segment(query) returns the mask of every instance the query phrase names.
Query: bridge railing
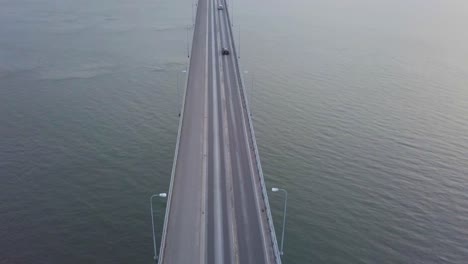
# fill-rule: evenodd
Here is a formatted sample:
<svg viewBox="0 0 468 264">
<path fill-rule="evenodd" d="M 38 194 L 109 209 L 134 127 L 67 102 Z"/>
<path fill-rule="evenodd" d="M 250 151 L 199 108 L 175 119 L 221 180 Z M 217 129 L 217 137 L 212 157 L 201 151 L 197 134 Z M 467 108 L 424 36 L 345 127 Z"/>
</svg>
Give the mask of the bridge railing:
<svg viewBox="0 0 468 264">
<path fill-rule="evenodd" d="M 272 217 L 267 193 L 267 189 L 265 184 L 264 177 L 257 145 L 256 140 L 251 114 L 246 93 L 244 81 L 240 70 L 236 48 L 232 51 L 235 55 L 234 59 L 238 72 L 238 77 L 241 81 L 241 94 L 243 106 L 247 113 L 250 132 L 250 140 L 252 144 L 254 152 L 257 171 L 258 172 L 261 191 L 263 200 L 265 204 L 267 215 L 268 229 L 270 233 L 271 241 L 271 245 L 273 249 L 275 260 L 277 264 L 281 264 L 281 259 L 278 245 Z M 229 24 L 229 30 L 233 47 L 235 47 L 235 43 L 231 25 L 231 19 L 228 10 L 227 2 L 228 1 L 224 0 L 225 8 Z"/>
</svg>

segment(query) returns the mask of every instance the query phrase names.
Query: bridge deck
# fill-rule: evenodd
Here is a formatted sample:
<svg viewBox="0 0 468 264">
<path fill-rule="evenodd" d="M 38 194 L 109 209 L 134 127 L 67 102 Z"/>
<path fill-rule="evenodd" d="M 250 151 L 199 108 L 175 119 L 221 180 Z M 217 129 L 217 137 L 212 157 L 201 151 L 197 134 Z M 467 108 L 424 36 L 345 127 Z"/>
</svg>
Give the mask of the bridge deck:
<svg viewBox="0 0 468 264">
<path fill-rule="evenodd" d="M 186 263 L 280 263 L 276 240 L 272 226 L 271 217 L 256 146 L 237 60 L 226 0 L 199 0 L 198 4 L 187 85 L 176 152 L 160 253 L 159 263 L 181 264 Z M 222 56 L 221 48 L 229 48 L 231 55 Z M 219 3 L 224 6 L 224 10 L 218 10 Z"/>
</svg>

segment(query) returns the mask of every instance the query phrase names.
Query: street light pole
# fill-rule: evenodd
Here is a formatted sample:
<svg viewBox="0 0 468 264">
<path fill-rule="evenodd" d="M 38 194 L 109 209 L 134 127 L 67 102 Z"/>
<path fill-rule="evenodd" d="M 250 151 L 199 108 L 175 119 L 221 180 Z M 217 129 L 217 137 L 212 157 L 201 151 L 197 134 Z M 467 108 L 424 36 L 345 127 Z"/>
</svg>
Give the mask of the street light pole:
<svg viewBox="0 0 468 264">
<path fill-rule="evenodd" d="M 166 198 L 167 196 L 167 194 L 165 193 L 161 193 L 157 194 L 154 194 L 150 197 L 151 213 L 152 222 L 153 238 L 154 253 L 154 257 L 155 263 L 158 258 L 156 247 L 155 226 L 154 223 L 153 200 L 153 198 L 156 197 Z"/>
<path fill-rule="evenodd" d="M 157 253 L 156 245 L 155 228 L 154 222 L 153 203 L 153 198 L 156 197 L 166 198 L 168 194 L 164 193 L 160 193 L 158 194 L 154 194 L 150 197 L 151 213 L 152 224 L 152 228 L 153 234 L 152 232 L 153 238 L 154 256 L 155 263 L 157 263 L 158 256 Z"/>
<path fill-rule="evenodd" d="M 156 250 L 156 235 L 154 232 L 154 221 L 153 204 L 153 198 L 156 197 L 166 198 L 167 196 L 167 194 L 165 193 L 157 193 L 159 194 L 155 194 L 151 195 L 150 201 L 151 207 L 151 222 L 153 225 L 153 238 L 154 256 L 154 262 L 157 263 L 158 255 L 157 251 Z"/>
<path fill-rule="evenodd" d="M 285 230 L 286 216 L 287 204 L 288 194 L 286 190 L 284 189 L 277 188 L 273 187 L 271 190 L 274 192 L 276 192 L 280 191 L 284 192 L 285 202 L 284 200 L 284 205 L 283 222 L 282 232 L 281 245 L 280 254 L 283 255 L 284 251 L 283 253 L 284 238 Z"/>
<path fill-rule="evenodd" d="M 154 262 L 157 264 L 158 256 L 158 254 L 156 250 L 156 235 L 154 231 L 154 221 L 153 204 L 153 198 L 156 197 L 166 198 L 168 194 L 164 193 L 157 193 L 159 194 L 155 194 L 151 195 L 150 201 L 151 209 L 151 222 L 153 226 L 153 238 L 154 256 Z"/>
<path fill-rule="evenodd" d="M 241 44 L 240 40 L 241 36 L 240 29 L 240 23 L 238 26 L 238 58 L 240 59 L 241 48 Z"/>
<path fill-rule="evenodd" d="M 189 26 L 187 25 L 186 41 L 187 45 L 186 43 L 187 52 L 187 56 L 188 58 L 190 57 L 189 48 Z"/>
<path fill-rule="evenodd" d="M 179 112 L 178 116 L 180 117 L 181 113 L 180 112 L 181 108 L 181 104 L 179 84 L 179 77 L 180 73 L 186 73 L 187 71 L 188 70 L 183 70 L 179 72 L 177 72 L 177 101 L 178 105 L 177 106 L 179 110 Z"/>
<path fill-rule="evenodd" d="M 246 91 L 249 103 L 251 103 L 251 98 L 249 90 L 250 90 L 253 88 L 251 86 L 250 89 L 249 89 L 248 85 L 244 88 L 246 88 Z M 249 73 L 249 71 L 245 70 L 244 73 L 246 75 L 250 74 Z"/>
<path fill-rule="evenodd" d="M 252 107 L 253 96 L 254 83 L 255 77 L 254 73 L 252 71 L 251 78 L 251 86 L 250 93 L 251 105 Z M 252 115 L 252 110 L 253 110 L 251 107 L 250 111 L 251 115 L 252 118 L 253 113 Z"/>
<path fill-rule="evenodd" d="M 252 111 L 252 103 L 253 97 L 252 97 L 254 85 L 254 74 L 252 71 L 250 75 L 251 83 L 250 88 L 249 90 L 247 85 L 246 87 L 246 91 L 248 99 L 250 104 L 249 103 L 250 109 L 250 113 L 251 117 L 253 116 Z M 249 74 L 249 71 L 244 71 L 244 74 Z"/>
</svg>

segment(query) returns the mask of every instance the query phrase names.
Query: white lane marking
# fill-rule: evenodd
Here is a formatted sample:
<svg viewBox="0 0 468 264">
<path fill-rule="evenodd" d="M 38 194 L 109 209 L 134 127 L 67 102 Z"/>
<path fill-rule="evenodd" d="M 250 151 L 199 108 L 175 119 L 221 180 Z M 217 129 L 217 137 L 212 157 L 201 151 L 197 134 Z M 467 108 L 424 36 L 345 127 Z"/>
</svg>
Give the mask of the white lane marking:
<svg viewBox="0 0 468 264">
<path fill-rule="evenodd" d="M 256 173 L 254 171 L 253 159 L 251 153 L 251 145 L 248 139 L 249 137 L 247 132 L 244 112 L 244 108 L 242 103 L 241 90 L 240 92 L 241 87 L 239 87 L 239 82 L 237 82 L 238 89 L 236 89 L 239 95 L 239 99 L 243 118 L 242 119 L 242 127 L 244 131 L 245 138 L 247 149 L 248 154 L 249 166 L 251 173 L 251 178 L 254 188 L 258 215 L 258 220 L 261 227 L 264 253 L 268 261 L 266 262 L 271 263 L 271 256 L 267 253 L 268 251 L 267 246 L 268 244 L 265 237 L 264 232 L 266 230 L 264 224 L 260 210 L 261 207 L 259 199 L 259 193 L 256 187 L 258 187 L 257 182 L 255 178 Z M 236 73 L 236 79 L 238 79 L 238 75 L 239 73 L 234 60 L 237 58 L 232 58 L 232 64 L 234 69 Z M 229 41 L 229 45 L 231 46 L 231 49 L 233 49 L 233 45 L 232 41 Z M 232 39 L 232 34 L 229 34 L 230 39 Z M 225 4 L 227 2 L 224 0 Z M 229 32 L 232 33 L 232 31 Z M 227 21 L 227 16 L 226 19 Z"/>
<path fill-rule="evenodd" d="M 214 231 L 215 235 L 214 248 L 215 246 L 215 263 L 224 263 L 224 243 L 222 223 L 222 209 L 220 187 L 220 146 L 219 146 L 218 105 L 216 75 L 217 77 L 215 57 L 217 52 L 215 42 L 215 33 L 216 33 L 214 24 L 215 22 L 215 5 L 214 0 L 212 0 L 211 4 L 212 34 L 212 62 L 213 76 L 212 80 L 213 94 L 213 107 L 214 109 L 213 114 L 214 136 L 214 185 L 214 205 L 215 217 L 214 221 L 215 229 Z"/>
<path fill-rule="evenodd" d="M 208 115 L 208 88 L 209 84 L 208 75 L 208 56 L 209 52 L 208 47 L 209 42 L 208 38 L 209 32 L 209 6 L 210 5 L 206 4 L 207 11 L 206 22 L 206 35 L 205 70 L 205 83 L 204 116 L 203 123 L 204 121 L 203 138 L 203 150 L 202 184 L 201 219 L 201 231 L 200 244 L 202 248 L 200 256 L 200 264 L 205 264 L 206 262 L 207 247 L 206 240 L 207 235 L 206 231 L 207 221 L 207 211 L 206 213 L 207 197 L 206 193 L 207 191 L 207 183 L 208 149 L 208 122 L 209 124 Z M 197 20 L 198 16 L 197 14 L 196 18 Z M 198 11 L 198 5 L 197 8 Z"/>
<path fill-rule="evenodd" d="M 238 245 L 236 229 L 236 223 L 234 213 L 234 209 L 233 180 L 231 160 L 231 150 L 229 140 L 229 132 L 227 110 L 226 94 L 225 92 L 226 88 L 230 90 L 230 78 L 229 73 L 226 74 L 227 82 L 224 82 L 224 64 L 228 65 L 226 56 L 221 56 L 220 71 L 221 91 L 222 105 L 224 141 L 225 146 L 225 150 L 226 190 L 227 212 L 228 216 L 229 236 L 231 238 L 230 243 L 233 250 L 231 257 L 231 263 L 239 263 L 238 252 Z M 218 17 L 222 39 L 225 40 L 225 33 L 223 29 L 224 24 L 221 16 L 224 15 L 218 13 Z"/>
</svg>

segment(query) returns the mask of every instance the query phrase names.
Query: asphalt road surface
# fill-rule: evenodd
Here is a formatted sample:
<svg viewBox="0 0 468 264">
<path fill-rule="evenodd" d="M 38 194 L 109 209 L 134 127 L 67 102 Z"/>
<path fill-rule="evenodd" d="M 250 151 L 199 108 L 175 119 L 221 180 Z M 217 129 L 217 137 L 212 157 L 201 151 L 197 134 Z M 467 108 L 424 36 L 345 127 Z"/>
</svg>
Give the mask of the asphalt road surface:
<svg viewBox="0 0 468 264">
<path fill-rule="evenodd" d="M 267 207 L 262 195 L 261 180 L 258 172 L 247 109 L 247 105 L 243 91 L 228 14 L 228 7 L 225 0 L 199 0 L 198 4 L 191 57 L 178 144 L 169 194 L 165 225 L 165 231 L 162 238 L 159 263 L 175 264 L 196 263 L 248 263 L 255 264 L 280 262 L 275 253 L 275 248 L 267 221 Z M 227 48 L 232 54 L 222 55 L 221 48 Z M 224 6 L 224 10 L 217 10 L 220 3 Z"/>
</svg>

